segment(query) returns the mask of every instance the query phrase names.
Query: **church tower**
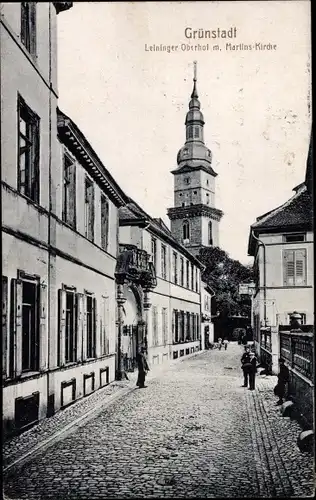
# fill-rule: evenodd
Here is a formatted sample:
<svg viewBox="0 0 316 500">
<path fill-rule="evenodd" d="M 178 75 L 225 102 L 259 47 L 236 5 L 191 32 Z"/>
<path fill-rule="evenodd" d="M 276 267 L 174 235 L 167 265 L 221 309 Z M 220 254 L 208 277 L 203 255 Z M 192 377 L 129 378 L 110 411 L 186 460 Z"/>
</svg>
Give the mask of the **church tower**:
<svg viewBox="0 0 316 500">
<path fill-rule="evenodd" d="M 217 174 L 212 167 L 212 153 L 206 146 L 204 142 L 204 118 L 200 109 L 201 105 L 198 99 L 196 63 L 194 61 L 194 68 L 193 89 L 185 122 L 186 132 L 186 141 L 184 145 L 179 151 L 177 157 L 177 168 L 171 172 L 174 176 L 174 207 L 168 209 L 168 216 L 171 221 L 171 231 L 174 237 L 193 254 L 197 256 L 201 248 L 211 246 L 219 246 L 219 225 L 223 212 L 215 207 L 215 178 Z"/>
</svg>

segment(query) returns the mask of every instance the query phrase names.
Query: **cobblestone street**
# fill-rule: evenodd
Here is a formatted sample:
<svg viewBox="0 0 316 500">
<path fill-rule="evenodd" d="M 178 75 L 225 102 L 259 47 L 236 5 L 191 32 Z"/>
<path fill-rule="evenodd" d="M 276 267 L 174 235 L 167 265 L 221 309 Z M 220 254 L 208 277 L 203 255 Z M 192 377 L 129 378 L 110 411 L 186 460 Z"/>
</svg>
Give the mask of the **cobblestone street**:
<svg viewBox="0 0 316 500">
<path fill-rule="evenodd" d="M 44 499 L 89 499 L 143 497 L 173 498 L 262 497 L 278 498 L 313 496 L 313 457 L 307 453 L 301 453 L 296 444 L 300 428 L 296 422 L 281 416 L 273 393 L 276 377 L 257 376 L 255 392 L 242 387 L 242 375 L 240 367 L 241 347 L 232 343 L 226 351 L 208 351 L 173 364 L 167 368 L 166 372 L 148 380 L 148 389 L 137 389 L 116 400 L 82 426 L 19 466 L 13 467 L 6 472 L 4 491 L 8 498 L 37 500 Z M 21 438 L 14 440 L 18 449 L 19 443 Z"/>
</svg>

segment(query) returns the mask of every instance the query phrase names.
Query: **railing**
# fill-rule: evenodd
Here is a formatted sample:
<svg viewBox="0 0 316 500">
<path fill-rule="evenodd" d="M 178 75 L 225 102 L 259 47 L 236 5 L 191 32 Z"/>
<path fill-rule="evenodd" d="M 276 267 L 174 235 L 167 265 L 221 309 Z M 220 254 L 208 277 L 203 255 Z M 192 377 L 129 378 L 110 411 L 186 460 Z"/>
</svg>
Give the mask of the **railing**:
<svg viewBox="0 0 316 500">
<path fill-rule="evenodd" d="M 115 275 L 117 282 L 122 283 L 129 280 L 140 283 L 144 288 L 151 289 L 157 285 L 156 273 L 155 268 L 149 256 L 146 251 L 138 248 L 134 245 L 127 245 L 119 245 L 119 253 L 116 264 Z"/>
<path fill-rule="evenodd" d="M 310 380 L 313 380 L 313 333 L 296 332 L 290 331 L 284 331 L 280 330 L 280 354 L 286 361 L 289 367 L 293 368 Z"/>
<path fill-rule="evenodd" d="M 261 328 L 260 331 L 260 346 L 264 348 L 266 350 L 270 352 L 272 352 L 271 332 L 271 328 L 267 327 L 265 328 Z"/>
<path fill-rule="evenodd" d="M 297 406 L 299 419 L 305 428 L 313 428 L 314 402 L 314 334 L 310 331 L 314 328 L 304 325 L 305 332 L 301 330 L 291 330 L 284 331 L 284 326 L 280 326 L 279 330 L 280 346 L 280 355 L 285 361 L 285 363 L 289 369 L 290 375 L 289 388 L 288 392 L 289 398 L 293 400 Z"/>
</svg>

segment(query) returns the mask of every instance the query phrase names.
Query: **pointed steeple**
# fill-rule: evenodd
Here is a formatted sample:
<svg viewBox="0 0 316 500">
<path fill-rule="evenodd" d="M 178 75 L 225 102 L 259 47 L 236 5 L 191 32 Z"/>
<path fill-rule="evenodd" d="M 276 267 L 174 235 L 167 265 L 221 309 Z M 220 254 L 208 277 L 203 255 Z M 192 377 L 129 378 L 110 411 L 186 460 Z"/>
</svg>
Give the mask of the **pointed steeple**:
<svg viewBox="0 0 316 500">
<path fill-rule="evenodd" d="M 191 99 L 195 98 L 198 99 L 198 95 L 196 86 L 197 78 L 197 63 L 198 62 L 194 61 L 194 74 L 193 83 L 194 81 L 193 90 L 191 95 Z"/>
</svg>

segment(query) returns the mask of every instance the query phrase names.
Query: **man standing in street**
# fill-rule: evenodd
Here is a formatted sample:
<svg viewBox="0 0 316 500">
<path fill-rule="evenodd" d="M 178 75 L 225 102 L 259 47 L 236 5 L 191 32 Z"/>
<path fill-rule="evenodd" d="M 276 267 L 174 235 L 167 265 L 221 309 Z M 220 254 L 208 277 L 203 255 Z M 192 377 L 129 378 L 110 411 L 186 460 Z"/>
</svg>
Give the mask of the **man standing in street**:
<svg viewBox="0 0 316 500">
<path fill-rule="evenodd" d="M 254 390 L 255 388 L 255 379 L 257 371 L 257 360 L 256 356 L 254 352 L 250 352 L 250 362 L 249 381 L 249 390 Z"/>
<path fill-rule="evenodd" d="M 244 382 L 243 387 L 247 387 L 248 385 L 248 378 L 250 378 L 251 363 L 250 356 L 250 350 L 247 346 L 241 358 L 242 367 L 244 378 Z"/>
<path fill-rule="evenodd" d="M 149 368 L 146 357 L 145 356 L 145 348 L 141 347 L 136 357 L 136 359 L 138 367 L 138 377 L 136 385 L 140 388 L 145 388 L 145 379 L 146 375 L 149 370 Z"/>
<path fill-rule="evenodd" d="M 285 364 L 284 359 L 280 358 L 279 361 L 279 365 L 280 365 L 278 377 L 278 382 L 274 390 L 275 395 L 278 396 L 279 399 L 276 405 L 282 405 L 285 397 L 287 384 L 289 383 L 289 371 Z"/>
</svg>

